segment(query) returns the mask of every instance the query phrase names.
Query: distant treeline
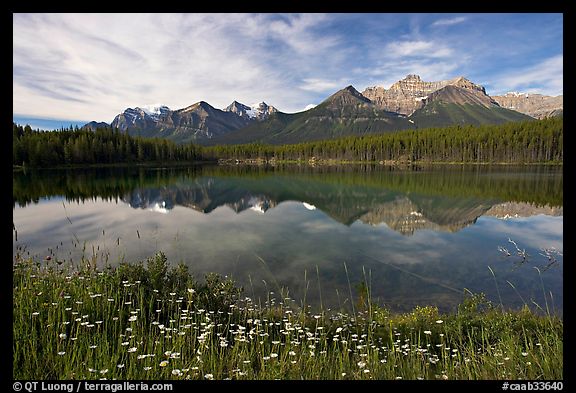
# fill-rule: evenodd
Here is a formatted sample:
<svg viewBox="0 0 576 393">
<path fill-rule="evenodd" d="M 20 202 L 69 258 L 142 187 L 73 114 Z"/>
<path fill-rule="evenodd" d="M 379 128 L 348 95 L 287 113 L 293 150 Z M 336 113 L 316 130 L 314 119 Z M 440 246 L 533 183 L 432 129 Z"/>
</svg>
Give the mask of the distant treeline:
<svg viewBox="0 0 576 393">
<path fill-rule="evenodd" d="M 257 144 L 215 146 L 203 148 L 203 157 L 208 158 L 238 159 L 275 158 L 279 160 L 309 160 L 313 158 L 323 160 L 330 159 L 356 161 L 421 161 L 481 163 L 497 162 L 510 163 L 520 163 L 561 162 L 563 158 L 563 119 L 558 117 L 536 121 L 514 122 L 496 125 L 485 125 L 481 126 L 461 125 L 439 128 L 431 128 L 357 137 L 348 137 L 289 145 L 273 146 Z"/>
<path fill-rule="evenodd" d="M 100 128 L 95 131 L 74 128 L 49 131 L 32 130 L 30 126 L 24 126 L 13 124 L 13 164 L 34 167 L 42 167 L 83 164 L 128 163 L 149 162 L 192 161 L 201 159 L 201 148 L 195 144 L 179 145 L 165 139 L 133 137 L 119 131 L 106 128 Z"/>
<path fill-rule="evenodd" d="M 37 167 L 83 164 L 155 162 L 195 161 L 222 159 L 275 159 L 280 161 L 317 159 L 322 160 L 373 161 L 411 161 L 507 163 L 563 162 L 563 118 L 556 117 L 537 121 L 514 122 L 497 125 L 471 126 L 456 126 L 403 131 L 378 135 L 350 137 L 288 145 L 274 146 L 255 143 L 250 144 L 203 147 L 194 144 L 178 145 L 164 139 L 152 139 L 130 136 L 117 130 L 100 129 L 93 131 L 73 129 L 45 132 L 13 124 L 13 164 Z"/>
</svg>

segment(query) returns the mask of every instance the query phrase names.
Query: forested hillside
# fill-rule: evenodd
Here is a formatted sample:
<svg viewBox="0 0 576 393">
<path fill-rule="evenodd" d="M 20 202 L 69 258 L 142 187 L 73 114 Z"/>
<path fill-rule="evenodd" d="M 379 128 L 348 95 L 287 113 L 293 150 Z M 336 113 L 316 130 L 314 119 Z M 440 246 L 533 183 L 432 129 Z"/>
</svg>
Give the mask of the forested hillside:
<svg viewBox="0 0 576 393">
<path fill-rule="evenodd" d="M 509 123 L 497 125 L 470 126 L 458 126 L 412 130 L 376 135 L 369 135 L 278 146 L 255 144 L 216 146 L 202 149 L 204 158 L 237 158 L 252 159 L 259 158 L 285 160 L 331 159 L 357 161 L 430 161 L 453 162 L 508 162 L 531 163 L 557 161 L 563 161 L 563 118 L 550 118 L 544 120 Z"/>
<path fill-rule="evenodd" d="M 202 147 L 194 144 L 178 145 L 164 139 L 150 139 L 130 136 L 116 130 L 98 129 L 94 132 L 86 130 L 34 131 L 28 126 L 13 125 L 13 164 L 37 167 L 90 164 L 195 161 L 225 159 L 308 160 L 312 158 L 320 160 L 373 161 L 411 161 L 506 163 L 526 163 L 559 162 L 563 161 L 563 118 L 549 118 L 542 120 L 478 126 L 458 126 L 401 131 L 393 133 L 340 138 L 296 144 L 276 146 L 257 144 L 233 145 Z"/>
</svg>

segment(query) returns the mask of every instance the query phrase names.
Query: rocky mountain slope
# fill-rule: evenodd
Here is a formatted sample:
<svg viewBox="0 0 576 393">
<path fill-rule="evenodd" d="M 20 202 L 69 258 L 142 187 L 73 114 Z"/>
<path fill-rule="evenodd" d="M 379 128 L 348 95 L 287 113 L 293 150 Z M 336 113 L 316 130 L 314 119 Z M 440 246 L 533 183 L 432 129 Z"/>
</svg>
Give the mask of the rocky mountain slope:
<svg viewBox="0 0 576 393">
<path fill-rule="evenodd" d="M 409 75 L 404 79 L 396 83 L 387 91 L 392 91 L 392 96 L 385 92 L 379 95 L 372 90 L 367 93 L 369 98 L 359 92 L 351 85 L 337 92 L 314 108 L 300 113 L 271 116 L 266 120 L 226 134 L 205 142 L 207 144 L 237 144 L 255 142 L 274 144 L 285 144 L 326 139 L 344 136 L 372 134 L 419 128 L 448 126 L 458 124 L 496 124 L 512 121 L 531 120 L 531 117 L 512 110 L 502 108 L 486 93 L 484 88 L 461 77 L 447 81 L 435 82 L 422 82 L 418 75 Z"/>
<path fill-rule="evenodd" d="M 337 92 L 315 107 L 306 111 L 293 114 L 275 113 L 266 120 L 251 125 L 206 142 L 208 144 L 234 144 L 256 142 L 275 144 L 284 144 L 333 138 L 350 135 L 360 135 L 414 128 L 414 124 L 408 121 L 406 116 L 384 110 L 375 106 L 372 102 L 361 94 L 351 85 Z"/>
<path fill-rule="evenodd" d="M 480 101 L 490 101 L 490 98 L 486 94 L 484 87 L 473 83 L 464 77 L 458 77 L 453 79 L 434 82 L 426 82 L 421 80 L 419 75 L 409 74 L 403 79 L 395 83 L 387 90 L 380 86 L 370 87 L 364 90 L 362 94 L 378 107 L 393 112 L 399 113 L 408 116 L 424 106 L 425 102 L 429 95 L 447 86 L 455 86 L 466 90 L 472 95 L 476 95 Z"/>
<path fill-rule="evenodd" d="M 494 99 L 501 107 L 517 111 L 538 119 L 559 115 L 563 114 L 563 95 L 553 97 L 539 94 L 530 94 L 514 92 L 509 92 L 502 96 L 493 96 Z"/>
<path fill-rule="evenodd" d="M 243 118 L 252 120 L 254 119 L 259 120 L 263 120 L 267 118 L 272 114 L 278 112 L 278 110 L 272 106 L 270 106 L 263 102 L 249 106 L 242 104 L 236 101 L 234 101 L 228 106 L 223 111 L 232 112 Z"/>
<path fill-rule="evenodd" d="M 134 136 L 167 138 L 178 143 L 200 142 L 214 138 L 234 130 L 242 128 L 254 122 L 265 120 L 272 114 L 277 113 L 277 109 L 262 102 L 253 106 L 248 106 L 236 101 L 223 110 L 218 109 L 203 101 L 202 101 L 181 109 L 173 110 L 163 105 L 157 105 L 129 108 L 115 117 L 110 126 Z M 94 131 L 98 127 L 108 127 L 109 125 L 103 122 L 99 123 L 93 121 L 83 127 Z"/>
<path fill-rule="evenodd" d="M 166 138 L 181 143 L 191 142 L 214 137 L 245 126 L 250 123 L 251 119 L 239 116 L 235 113 L 218 109 L 203 101 L 190 106 L 174 111 L 165 106 L 158 107 L 156 111 L 151 111 L 138 107 L 133 109 L 129 108 L 115 117 L 111 124 L 112 127 L 136 136 Z"/>
</svg>

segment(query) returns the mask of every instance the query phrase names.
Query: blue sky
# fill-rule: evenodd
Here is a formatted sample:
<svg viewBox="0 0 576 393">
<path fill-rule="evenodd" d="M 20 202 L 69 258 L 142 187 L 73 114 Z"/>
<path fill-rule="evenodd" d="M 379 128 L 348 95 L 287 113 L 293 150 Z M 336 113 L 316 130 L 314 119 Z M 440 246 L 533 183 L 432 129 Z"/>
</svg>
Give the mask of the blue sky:
<svg viewBox="0 0 576 393">
<path fill-rule="evenodd" d="M 296 112 L 319 103 L 334 92 L 352 83 L 360 92 L 369 86 L 380 85 L 386 87 L 410 73 L 418 74 L 426 81 L 449 79 L 461 75 L 485 87 L 488 94 L 493 95 L 516 91 L 558 95 L 563 94 L 563 14 L 415 14 L 398 14 L 13 14 L 13 115 L 15 119 L 51 120 L 57 129 L 60 121 L 64 126 L 92 120 L 109 122 L 126 108 L 160 103 L 178 109 L 203 100 L 218 108 L 224 108 L 234 100 L 250 105 L 263 101 L 285 112 Z"/>
</svg>

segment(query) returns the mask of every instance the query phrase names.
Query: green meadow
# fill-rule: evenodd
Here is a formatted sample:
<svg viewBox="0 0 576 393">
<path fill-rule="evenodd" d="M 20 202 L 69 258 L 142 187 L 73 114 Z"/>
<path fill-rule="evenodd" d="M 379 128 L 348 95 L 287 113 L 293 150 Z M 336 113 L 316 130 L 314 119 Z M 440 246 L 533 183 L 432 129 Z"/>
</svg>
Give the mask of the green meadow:
<svg viewBox="0 0 576 393">
<path fill-rule="evenodd" d="M 212 274 L 199 281 L 192 276 L 184 265 L 172 266 L 161 252 L 145 261 L 97 269 L 93 261 L 83 260 L 74 268 L 57 260 L 39 261 L 17 257 L 13 267 L 13 379 L 100 379 L 113 380 L 204 379 L 259 380 L 273 379 L 322 380 L 404 379 L 461 380 L 490 379 L 563 380 L 563 319 L 548 311 L 547 305 L 541 305 L 540 310 L 530 310 L 527 305 L 519 310 L 507 310 L 486 300 L 482 294 L 470 294 L 454 313 L 442 314 L 434 307 L 418 307 L 408 313 L 396 314 L 376 305 L 371 301 L 369 282 L 361 283 L 350 310 L 318 310 L 289 298 L 286 294 L 270 292 L 267 299 L 260 301 L 248 297 L 230 279 Z"/>
</svg>

